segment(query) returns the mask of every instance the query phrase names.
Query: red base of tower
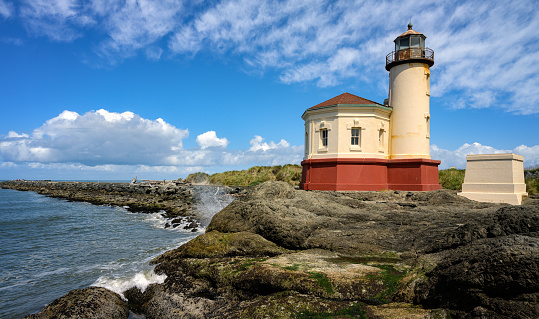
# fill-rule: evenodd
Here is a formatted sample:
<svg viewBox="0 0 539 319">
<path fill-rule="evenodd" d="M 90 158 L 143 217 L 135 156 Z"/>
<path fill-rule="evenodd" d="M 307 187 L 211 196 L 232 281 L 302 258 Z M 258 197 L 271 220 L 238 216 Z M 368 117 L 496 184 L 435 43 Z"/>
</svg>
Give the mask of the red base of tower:
<svg viewBox="0 0 539 319">
<path fill-rule="evenodd" d="M 330 159 L 313 159 L 305 160 L 301 163 L 303 167 L 302 178 L 299 189 L 309 190 L 352 191 L 376 191 L 384 189 L 391 190 L 414 191 L 428 191 L 440 189 L 438 170 L 439 161 L 426 159 L 395 159 L 391 160 L 371 158 L 359 159 L 350 159 L 332 158 Z"/>
</svg>

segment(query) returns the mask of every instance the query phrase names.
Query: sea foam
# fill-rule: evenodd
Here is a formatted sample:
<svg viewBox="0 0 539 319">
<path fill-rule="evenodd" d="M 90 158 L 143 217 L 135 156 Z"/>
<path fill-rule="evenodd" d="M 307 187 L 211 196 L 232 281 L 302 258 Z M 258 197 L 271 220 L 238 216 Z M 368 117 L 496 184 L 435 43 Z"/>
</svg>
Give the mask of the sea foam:
<svg viewBox="0 0 539 319">
<path fill-rule="evenodd" d="M 100 276 L 92 286 L 101 287 L 108 289 L 117 293 L 126 301 L 126 297 L 122 294 L 127 290 L 134 287 L 138 288 L 141 292 L 145 291 L 149 285 L 154 284 L 161 284 L 165 282 L 166 276 L 165 274 L 159 275 L 155 273 L 153 268 L 137 273 L 133 276 L 125 278 L 112 278 L 108 276 Z"/>
</svg>

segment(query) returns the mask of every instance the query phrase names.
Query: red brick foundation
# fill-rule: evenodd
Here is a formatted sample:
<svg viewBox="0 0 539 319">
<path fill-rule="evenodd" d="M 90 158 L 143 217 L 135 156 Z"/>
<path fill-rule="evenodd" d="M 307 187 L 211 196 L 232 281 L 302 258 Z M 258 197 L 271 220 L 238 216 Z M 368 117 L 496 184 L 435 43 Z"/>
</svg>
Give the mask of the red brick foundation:
<svg viewBox="0 0 539 319">
<path fill-rule="evenodd" d="M 307 190 L 356 191 L 376 191 L 384 189 L 391 190 L 416 191 L 428 191 L 441 189 L 438 176 L 438 167 L 440 161 L 425 159 L 397 159 L 391 160 L 371 158 L 359 159 L 349 159 L 333 158 L 331 159 L 314 159 L 306 160 L 301 163 L 303 170 L 300 189 Z"/>
</svg>

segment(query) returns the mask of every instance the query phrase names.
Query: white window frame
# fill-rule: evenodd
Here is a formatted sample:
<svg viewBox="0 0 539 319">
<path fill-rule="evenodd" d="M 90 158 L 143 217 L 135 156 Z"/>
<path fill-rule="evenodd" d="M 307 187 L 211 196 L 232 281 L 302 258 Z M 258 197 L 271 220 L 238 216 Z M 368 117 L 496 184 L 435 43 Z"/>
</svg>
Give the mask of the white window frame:
<svg viewBox="0 0 539 319">
<path fill-rule="evenodd" d="M 360 121 L 359 118 L 355 118 L 350 122 L 346 124 L 347 131 L 348 130 L 350 130 L 350 136 L 352 136 L 352 129 L 359 129 L 358 144 L 359 145 L 353 145 L 351 142 L 352 140 L 350 139 L 350 151 L 354 152 L 358 152 L 362 151 L 362 146 L 361 148 L 363 135 L 364 133 L 361 131 L 366 130 L 366 125 L 365 123 Z"/>
<path fill-rule="evenodd" d="M 328 138 L 329 134 L 328 129 L 320 129 L 320 142 L 321 148 L 326 148 L 327 150 L 328 144 Z"/>
<path fill-rule="evenodd" d="M 360 140 L 361 142 L 361 128 L 359 127 L 352 127 L 351 130 L 351 142 L 350 140 L 351 146 L 354 146 L 361 147 Z M 357 135 L 354 135 L 354 133 L 357 133 Z"/>
<path fill-rule="evenodd" d="M 332 125 L 324 120 L 323 120 L 316 124 L 315 125 L 315 133 L 319 133 L 318 136 L 318 153 L 323 153 L 328 152 L 329 140 L 329 131 L 331 131 L 332 127 Z M 323 147 L 322 136 L 323 132 L 320 132 L 324 130 L 328 131 L 327 132 L 327 145 Z"/>
</svg>

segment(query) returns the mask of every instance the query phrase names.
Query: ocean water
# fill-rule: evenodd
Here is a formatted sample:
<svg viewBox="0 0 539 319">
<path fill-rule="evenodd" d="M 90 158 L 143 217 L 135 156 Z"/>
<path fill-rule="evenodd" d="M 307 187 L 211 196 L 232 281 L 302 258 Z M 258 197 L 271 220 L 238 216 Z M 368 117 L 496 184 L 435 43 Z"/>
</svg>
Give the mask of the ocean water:
<svg viewBox="0 0 539 319">
<path fill-rule="evenodd" d="M 120 293 L 133 286 L 145 289 L 149 283 L 164 281 L 165 277 L 156 275 L 149 264 L 150 260 L 168 250 L 173 249 L 199 235 L 204 229 L 194 233 L 183 229 L 164 229 L 165 219 L 159 214 L 131 213 L 120 207 L 99 206 L 78 202 L 72 202 L 48 197 L 32 192 L 23 192 L 12 190 L 0 189 L 0 318 L 20 318 L 24 315 L 38 312 L 48 303 L 74 289 L 87 287 L 91 285 L 105 287 Z M 228 203 L 221 203 L 217 205 L 207 204 L 210 216 Z"/>
</svg>

